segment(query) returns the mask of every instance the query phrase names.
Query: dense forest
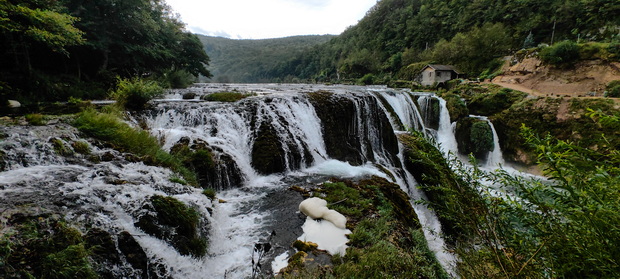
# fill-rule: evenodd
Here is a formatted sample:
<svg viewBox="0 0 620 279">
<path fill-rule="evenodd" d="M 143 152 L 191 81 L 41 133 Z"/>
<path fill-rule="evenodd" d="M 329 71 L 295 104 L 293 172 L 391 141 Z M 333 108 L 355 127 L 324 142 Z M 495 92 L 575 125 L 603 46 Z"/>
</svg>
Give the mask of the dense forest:
<svg viewBox="0 0 620 279">
<path fill-rule="evenodd" d="M 295 58 L 268 74 L 274 78 L 293 76 L 302 80 L 325 81 L 358 79 L 369 74 L 374 75 L 378 82 L 385 82 L 394 78 L 410 79 L 418 68 L 414 63 L 427 61 L 455 65 L 462 71 L 474 77 L 498 64 L 495 60 L 516 50 L 566 40 L 585 42 L 591 41 L 615 43 L 616 49 L 620 39 L 619 29 L 620 23 L 620 2 L 613 0 L 582 0 L 576 1 L 554 0 L 531 0 L 509 1 L 504 0 L 448 1 L 411 0 L 382 0 L 377 3 L 358 24 L 349 28 L 339 36 L 327 43 L 316 47 Z"/>
<path fill-rule="evenodd" d="M 266 74 L 281 66 L 283 63 L 303 54 L 303 52 L 314 46 L 325 43 L 336 36 L 331 35 L 297 36 L 274 39 L 250 40 L 236 40 L 218 37 L 212 37 L 199 35 L 200 41 L 203 43 L 205 51 L 211 59 L 209 69 L 213 76 L 212 80 L 216 82 L 255 83 L 260 82 L 277 81 L 277 79 L 271 79 Z"/>
<path fill-rule="evenodd" d="M 163 0 L 105 0 L 99 1 L 57 0 L 1 0 L 0 5 L 0 69 L 0 96 L 4 99 L 16 99 L 23 102 L 67 100 L 70 96 L 76 98 L 102 98 L 115 83 L 117 78 L 144 77 L 156 79 L 168 87 L 197 75 L 211 76 L 206 67 L 209 60 L 196 36 L 184 30 L 184 25 L 171 11 Z"/>
</svg>

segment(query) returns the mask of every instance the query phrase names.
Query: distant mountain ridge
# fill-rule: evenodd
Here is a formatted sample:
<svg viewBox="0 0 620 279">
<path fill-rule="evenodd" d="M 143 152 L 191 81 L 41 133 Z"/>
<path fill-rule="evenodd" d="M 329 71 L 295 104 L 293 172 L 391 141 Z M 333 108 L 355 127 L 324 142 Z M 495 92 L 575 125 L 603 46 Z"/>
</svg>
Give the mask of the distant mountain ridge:
<svg viewBox="0 0 620 279">
<path fill-rule="evenodd" d="M 325 43 L 335 37 L 334 35 L 318 35 L 296 36 L 272 39 L 248 40 L 240 40 L 216 37 L 197 35 L 204 46 L 205 51 L 210 58 L 210 62 L 209 69 L 214 77 L 210 81 L 217 82 L 253 83 L 266 82 L 270 82 L 274 80 L 272 76 L 265 75 L 266 73 L 271 72 L 282 63 L 289 61 L 300 55 L 305 51 L 317 45 Z"/>
</svg>

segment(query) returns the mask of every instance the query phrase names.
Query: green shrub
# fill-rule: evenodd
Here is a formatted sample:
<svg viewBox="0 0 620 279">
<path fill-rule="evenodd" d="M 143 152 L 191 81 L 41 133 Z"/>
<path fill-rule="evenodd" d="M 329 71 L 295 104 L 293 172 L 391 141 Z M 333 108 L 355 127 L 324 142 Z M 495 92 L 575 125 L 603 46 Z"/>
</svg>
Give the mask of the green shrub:
<svg viewBox="0 0 620 279">
<path fill-rule="evenodd" d="M 113 99 L 116 100 L 118 105 L 127 109 L 134 110 L 139 110 L 144 109 L 148 101 L 156 97 L 160 96 L 164 93 L 163 88 L 153 81 L 148 81 L 140 78 L 126 79 L 120 79 L 119 77 L 116 90 L 110 94 Z"/>
<path fill-rule="evenodd" d="M 228 102 L 235 102 L 250 96 L 253 94 L 246 94 L 238 92 L 219 92 L 203 96 L 202 99 L 209 101 Z"/>
<path fill-rule="evenodd" d="M 470 132 L 470 141 L 473 145 L 472 151 L 475 153 L 492 151 L 494 148 L 494 143 L 492 131 L 490 125 L 486 122 L 482 121 L 480 122 L 476 122 L 472 124 Z"/>
<path fill-rule="evenodd" d="M 186 88 L 192 84 L 196 81 L 196 77 L 190 73 L 184 70 L 176 70 L 170 71 L 165 73 L 158 79 L 161 85 L 166 88 Z"/>
<path fill-rule="evenodd" d="M 613 81 L 612 81 L 607 85 L 606 90 L 607 92 L 605 96 L 608 97 L 612 97 L 616 98 L 620 97 L 620 80 L 615 80 Z"/>
<path fill-rule="evenodd" d="M 25 118 L 28 123 L 35 126 L 41 126 L 46 124 L 44 117 L 42 114 L 35 113 L 33 114 L 29 114 L 25 115 Z"/>
<path fill-rule="evenodd" d="M 375 78 L 376 77 L 372 74 L 367 74 L 358 80 L 358 82 L 359 84 L 364 85 L 370 85 L 374 84 Z"/>
<path fill-rule="evenodd" d="M 552 46 L 542 49 L 539 55 L 542 61 L 549 64 L 563 67 L 571 65 L 579 59 L 580 49 L 578 45 L 574 42 L 570 41 L 564 41 L 557 43 Z"/>
</svg>

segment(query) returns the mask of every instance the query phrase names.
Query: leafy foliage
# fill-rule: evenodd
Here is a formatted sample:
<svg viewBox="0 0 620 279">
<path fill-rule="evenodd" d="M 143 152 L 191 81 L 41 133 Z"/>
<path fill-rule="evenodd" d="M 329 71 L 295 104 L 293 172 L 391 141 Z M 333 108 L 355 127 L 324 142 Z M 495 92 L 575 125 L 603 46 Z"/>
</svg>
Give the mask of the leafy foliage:
<svg viewBox="0 0 620 279">
<path fill-rule="evenodd" d="M 607 85 L 606 90 L 607 92 L 606 97 L 613 97 L 617 98 L 620 97 L 620 80 L 614 80 L 616 81 L 612 81 Z"/>
<path fill-rule="evenodd" d="M 144 109 L 148 101 L 156 97 L 163 95 L 163 90 L 155 81 L 149 81 L 135 77 L 131 79 L 118 79 L 117 90 L 111 93 L 111 97 L 117 101 L 117 104 L 124 108 L 132 110 L 139 110 Z"/>
<path fill-rule="evenodd" d="M 579 57 L 579 46 L 575 42 L 569 41 L 564 41 L 542 49 L 539 55 L 542 61 L 556 66 L 562 66 L 564 67 L 572 65 Z"/>
<path fill-rule="evenodd" d="M 172 13 L 163 0 L 99 1 L 45 1 L 27 0 L 14 5 L 14 1 L 0 1 L 0 35 L 5 39 L 0 44 L 0 79 L 15 89 L 7 97 L 20 100 L 65 100 L 70 96 L 78 97 L 103 98 L 101 94 L 114 85 L 114 77 L 130 78 L 136 76 L 164 77 L 169 85 L 181 85 L 178 73 L 211 76 L 206 67 L 209 61 L 198 38 L 184 30 L 184 26 Z"/>
</svg>

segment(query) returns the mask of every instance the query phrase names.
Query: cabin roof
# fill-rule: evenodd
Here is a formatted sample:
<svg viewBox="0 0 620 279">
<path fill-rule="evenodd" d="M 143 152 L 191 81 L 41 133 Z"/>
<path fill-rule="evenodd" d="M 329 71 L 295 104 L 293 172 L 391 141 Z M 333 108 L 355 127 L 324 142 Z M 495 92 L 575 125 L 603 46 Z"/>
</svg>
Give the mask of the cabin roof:
<svg viewBox="0 0 620 279">
<path fill-rule="evenodd" d="M 422 70 L 423 71 L 427 68 L 431 68 L 437 71 L 453 71 L 457 74 L 461 74 L 460 73 L 454 66 L 450 65 L 428 64 L 430 65 L 425 66 Z"/>
</svg>

